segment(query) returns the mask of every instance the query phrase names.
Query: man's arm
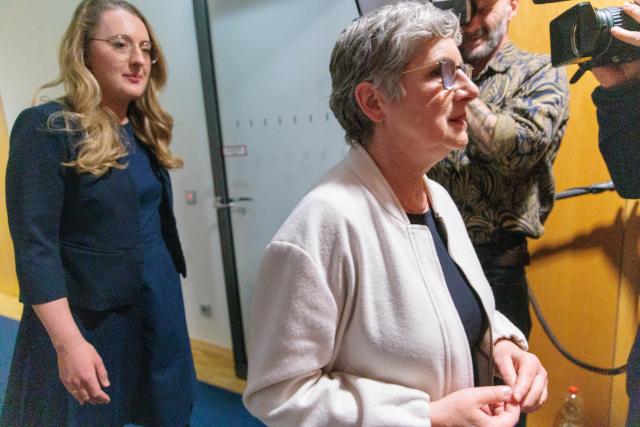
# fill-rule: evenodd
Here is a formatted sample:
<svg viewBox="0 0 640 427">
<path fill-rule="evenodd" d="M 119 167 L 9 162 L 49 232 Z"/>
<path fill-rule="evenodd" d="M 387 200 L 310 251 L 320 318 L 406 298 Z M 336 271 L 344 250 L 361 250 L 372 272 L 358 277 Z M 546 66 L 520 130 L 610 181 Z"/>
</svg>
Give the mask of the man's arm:
<svg viewBox="0 0 640 427">
<path fill-rule="evenodd" d="M 477 150 L 473 155 L 488 161 L 502 175 L 519 175 L 528 173 L 560 138 L 559 132 L 563 132 L 568 116 L 568 90 L 564 71 L 554 68 L 548 63 L 538 63 L 538 69 L 532 70 L 504 105 L 488 104 L 480 100 L 475 100 L 467 106 L 467 118 L 472 146 Z"/>
<path fill-rule="evenodd" d="M 479 150 L 485 155 L 491 155 L 490 147 L 494 137 L 494 131 L 497 119 L 497 115 L 491 111 L 487 104 L 477 98 L 467 105 L 467 118 L 469 133 Z"/>
</svg>

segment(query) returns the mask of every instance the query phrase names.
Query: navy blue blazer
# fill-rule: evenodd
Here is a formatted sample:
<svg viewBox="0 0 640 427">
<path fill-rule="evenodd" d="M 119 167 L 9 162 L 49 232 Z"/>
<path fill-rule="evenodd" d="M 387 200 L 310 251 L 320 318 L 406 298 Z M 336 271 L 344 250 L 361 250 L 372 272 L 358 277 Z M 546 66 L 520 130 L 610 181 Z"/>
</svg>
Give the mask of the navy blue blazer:
<svg viewBox="0 0 640 427">
<path fill-rule="evenodd" d="M 68 298 L 71 306 L 97 311 L 106 310 L 133 303 L 142 287 L 143 259 L 140 244 L 139 203 L 136 188 L 126 169 L 112 169 L 100 178 L 88 173 L 77 173 L 74 168 L 66 167 L 61 163 L 74 159 L 79 135 L 55 130 L 62 123 L 53 123 L 53 129 L 46 127 L 49 116 L 63 107 L 57 103 L 52 102 L 24 110 L 18 117 L 11 132 L 9 156 L 6 175 L 6 200 L 9 226 L 15 250 L 16 267 L 20 288 L 20 301 L 26 304 L 40 304 L 64 297 Z M 160 209 L 163 236 L 178 272 L 186 277 L 186 267 L 174 217 L 171 185 L 168 171 L 156 163 L 154 170 L 163 185 L 163 198 Z"/>
</svg>

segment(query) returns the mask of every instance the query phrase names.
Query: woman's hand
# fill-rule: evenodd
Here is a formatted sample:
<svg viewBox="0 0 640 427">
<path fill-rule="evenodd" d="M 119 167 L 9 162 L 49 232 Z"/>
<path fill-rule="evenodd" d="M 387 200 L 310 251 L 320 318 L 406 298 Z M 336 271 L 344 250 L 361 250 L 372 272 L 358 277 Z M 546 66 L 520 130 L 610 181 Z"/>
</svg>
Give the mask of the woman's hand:
<svg viewBox="0 0 640 427">
<path fill-rule="evenodd" d="M 109 382 L 107 372 L 102 360 L 93 346 L 85 340 L 83 340 L 65 352 L 59 352 L 57 358 L 58 364 L 59 378 L 67 390 L 81 405 L 85 403 L 96 404 L 105 404 L 110 402 L 110 398 L 102 389 L 102 387 L 109 387 Z"/>
<path fill-rule="evenodd" d="M 512 403 L 512 389 L 507 386 L 493 386 L 491 387 L 480 387 L 463 389 L 448 395 L 430 404 L 430 412 L 431 426 L 436 427 L 513 427 L 519 419 L 520 409 L 518 405 Z"/>
<path fill-rule="evenodd" d="M 494 347 L 494 363 L 497 370 L 506 384 L 513 388 L 513 400 L 519 404 L 522 411 L 526 413 L 535 411 L 547 400 L 547 373 L 538 358 L 534 355 L 521 349 L 514 343 L 508 340 L 500 340 Z"/>
<path fill-rule="evenodd" d="M 107 372 L 101 358 L 93 346 L 85 340 L 74 320 L 69 306 L 67 298 L 61 298 L 56 300 L 32 306 L 36 314 L 45 328 L 57 353 L 57 357 L 59 377 L 64 386 L 80 404 L 88 403 L 95 404 L 110 403 L 110 398 L 100 387 L 109 387 Z"/>
</svg>

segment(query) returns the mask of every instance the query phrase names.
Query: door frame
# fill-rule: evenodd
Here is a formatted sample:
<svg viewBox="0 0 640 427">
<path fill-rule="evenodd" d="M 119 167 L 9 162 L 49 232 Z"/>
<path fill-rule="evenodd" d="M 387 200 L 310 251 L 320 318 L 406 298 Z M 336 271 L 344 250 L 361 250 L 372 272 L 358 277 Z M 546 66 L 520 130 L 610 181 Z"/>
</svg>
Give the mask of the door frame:
<svg viewBox="0 0 640 427">
<path fill-rule="evenodd" d="M 215 206 L 217 214 L 226 291 L 229 320 L 231 332 L 235 371 L 237 377 L 246 379 L 248 364 L 247 360 L 242 316 L 232 227 L 231 206 L 233 200 L 229 198 L 226 173 L 225 160 L 223 154 L 223 141 L 217 88 L 214 63 L 215 64 L 209 15 L 208 0 L 193 0 L 193 6 L 200 67 L 210 153 L 210 157 L 216 202 Z"/>
</svg>

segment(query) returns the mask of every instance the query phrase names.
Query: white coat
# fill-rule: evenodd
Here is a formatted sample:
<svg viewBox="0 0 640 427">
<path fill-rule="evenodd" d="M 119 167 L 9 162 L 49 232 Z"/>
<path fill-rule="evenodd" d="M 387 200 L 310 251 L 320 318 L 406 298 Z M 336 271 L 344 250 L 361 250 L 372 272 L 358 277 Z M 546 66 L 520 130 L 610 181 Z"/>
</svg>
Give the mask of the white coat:
<svg viewBox="0 0 640 427">
<path fill-rule="evenodd" d="M 429 426 L 429 402 L 474 384 L 471 354 L 464 328 L 447 287 L 430 232 L 426 226 L 411 224 L 396 196 L 367 152 L 358 145 L 303 198 L 267 247 L 261 266 L 253 302 L 248 341 L 249 371 L 244 401 L 249 411 L 270 426 Z M 454 202 L 440 185 L 425 178 L 433 211 L 443 219 L 447 234 L 449 252 L 479 296 L 491 324 L 477 353 L 480 385 L 491 385 L 493 373 L 491 357 L 493 345 L 498 339 L 509 338 L 526 350 L 525 336 L 502 315 L 494 310 L 494 299 Z"/>
</svg>

